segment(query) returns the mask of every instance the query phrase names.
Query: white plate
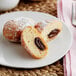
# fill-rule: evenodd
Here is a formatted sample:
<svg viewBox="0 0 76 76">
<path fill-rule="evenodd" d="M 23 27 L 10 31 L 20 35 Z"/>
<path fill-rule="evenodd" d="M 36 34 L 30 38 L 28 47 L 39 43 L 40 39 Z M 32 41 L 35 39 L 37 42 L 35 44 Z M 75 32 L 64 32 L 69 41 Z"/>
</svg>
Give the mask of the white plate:
<svg viewBox="0 0 76 76">
<path fill-rule="evenodd" d="M 21 46 L 20 44 L 11 43 L 4 38 L 3 38 L 2 34 L 2 30 L 5 22 L 11 19 L 14 19 L 20 17 L 28 17 L 32 18 L 36 21 L 49 20 L 56 19 L 58 19 L 48 14 L 37 12 L 27 11 L 29 12 L 20 11 L 22 12 L 18 11 L 20 12 L 16 12 L 5 14 L 0 16 L 0 64 L 3 65 L 12 67 L 21 68 L 36 68 L 44 66 L 51 64 L 55 62 L 64 56 L 68 51 L 72 43 L 72 36 L 70 31 L 67 26 L 63 23 L 63 28 L 61 34 L 54 40 L 50 42 L 49 42 L 48 46 L 49 46 L 48 54 L 45 58 L 41 59 L 34 59 L 30 57 L 27 53 L 28 52 L 24 52 L 24 50 Z"/>
</svg>

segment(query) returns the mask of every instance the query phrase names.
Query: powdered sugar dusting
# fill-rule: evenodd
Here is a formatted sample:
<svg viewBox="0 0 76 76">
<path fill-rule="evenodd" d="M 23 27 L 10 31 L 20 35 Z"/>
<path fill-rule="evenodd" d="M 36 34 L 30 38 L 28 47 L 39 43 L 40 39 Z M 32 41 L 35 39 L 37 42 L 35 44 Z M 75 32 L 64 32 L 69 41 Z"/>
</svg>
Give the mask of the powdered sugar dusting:
<svg viewBox="0 0 76 76">
<path fill-rule="evenodd" d="M 40 31 L 41 32 L 48 23 L 49 22 L 43 21 L 38 23 L 34 26 L 39 30 L 37 31 Z"/>
<path fill-rule="evenodd" d="M 19 29 L 22 29 L 26 26 L 34 26 L 35 25 L 35 21 L 31 18 L 20 17 L 20 18 L 15 19 L 16 23 L 19 27 Z"/>
<path fill-rule="evenodd" d="M 40 31 L 42 31 L 47 25 L 53 21 L 54 20 L 45 20 L 40 22 L 39 22 L 34 26 L 39 28 L 36 28 Z"/>
</svg>

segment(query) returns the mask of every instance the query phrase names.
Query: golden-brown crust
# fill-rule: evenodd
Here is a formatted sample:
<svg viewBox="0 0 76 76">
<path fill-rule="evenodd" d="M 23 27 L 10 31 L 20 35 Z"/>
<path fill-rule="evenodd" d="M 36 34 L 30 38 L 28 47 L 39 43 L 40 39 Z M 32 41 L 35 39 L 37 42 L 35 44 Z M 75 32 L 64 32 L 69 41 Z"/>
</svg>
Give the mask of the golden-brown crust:
<svg viewBox="0 0 76 76">
<path fill-rule="evenodd" d="M 40 25 L 42 23 L 37 23 L 34 27 L 39 31 L 37 32 L 41 33 L 43 29 L 42 29 Z"/>
<path fill-rule="evenodd" d="M 18 27 L 15 23 L 15 21 L 11 21 L 13 20 L 9 21 L 6 23 L 5 24 L 3 30 L 3 36 L 10 41 L 15 42 L 20 42 L 20 36 L 22 31 L 19 29 L 18 28 Z"/>
</svg>

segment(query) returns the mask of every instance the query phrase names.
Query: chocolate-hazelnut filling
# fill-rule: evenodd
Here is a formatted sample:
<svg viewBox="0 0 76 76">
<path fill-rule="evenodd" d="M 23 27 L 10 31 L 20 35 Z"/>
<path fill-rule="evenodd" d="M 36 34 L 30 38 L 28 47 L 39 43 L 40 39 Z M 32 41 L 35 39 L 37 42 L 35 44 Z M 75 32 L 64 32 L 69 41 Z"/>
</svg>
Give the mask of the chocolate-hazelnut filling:
<svg viewBox="0 0 76 76">
<path fill-rule="evenodd" d="M 51 38 L 56 36 L 60 31 L 59 29 L 55 29 L 53 30 L 48 34 L 48 38 Z"/>
<path fill-rule="evenodd" d="M 39 37 L 36 37 L 34 41 L 36 46 L 39 48 L 37 49 L 43 50 L 41 51 L 45 50 L 46 47 L 45 46 Z"/>
</svg>

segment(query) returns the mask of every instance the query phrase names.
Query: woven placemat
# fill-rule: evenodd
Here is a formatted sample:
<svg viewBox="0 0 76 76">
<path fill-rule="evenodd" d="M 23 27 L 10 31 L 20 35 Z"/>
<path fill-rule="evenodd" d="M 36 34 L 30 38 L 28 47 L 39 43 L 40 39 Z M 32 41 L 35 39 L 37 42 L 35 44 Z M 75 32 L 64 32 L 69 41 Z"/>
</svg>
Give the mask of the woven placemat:
<svg viewBox="0 0 76 76">
<path fill-rule="evenodd" d="M 60 60 L 55 63 L 41 68 L 32 69 L 26 70 L 28 69 L 19 69 L 6 67 L 4 66 L 0 66 L 0 76 L 64 76 L 63 71 L 63 66 L 62 62 L 63 64 L 62 60 L 63 59 Z M 38 11 L 48 13 L 52 15 L 57 16 L 56 1 L 57 0 L 43 0 L 40 2 L 23 2 L 27 0 L 22 0 L 24 1 L 20 1 L 19 5 L 15 8 L 11 10 L 3 12 L 0 13 L 0 14 L 16 11 L 27 11 L 25 10 L 30 11 L 30 10 L 33 11 Z"/>
</svg>

